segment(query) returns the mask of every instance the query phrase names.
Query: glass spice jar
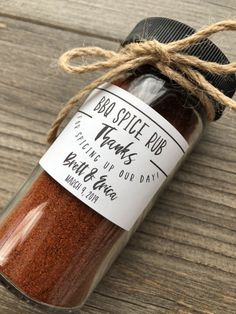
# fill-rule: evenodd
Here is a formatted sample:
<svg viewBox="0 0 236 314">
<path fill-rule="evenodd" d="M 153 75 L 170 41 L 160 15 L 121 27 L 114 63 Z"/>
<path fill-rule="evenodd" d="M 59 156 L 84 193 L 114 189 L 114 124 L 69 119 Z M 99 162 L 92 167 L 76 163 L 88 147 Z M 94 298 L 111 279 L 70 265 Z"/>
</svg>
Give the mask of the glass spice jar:
<svg viewBox="0 0 236 314">
<path fill-rule="evenodd" d="M 89 96 L 84 105 L 45 154 L 31 176 L 2 213 L 0 228 L 0 261 L 1 281 L 22 299 L 58 312 L 60 309 L 69 311 L 80 308 L 148 212 L 163 188 L 169 181 L 179 166 L 198 140 L 207 124 L 206 112 L 199 102 L 185 91 L 147 64 L 128 74 L 125 79 L 101 86 Z M 149 18 L 140 22 L 127 38 L 123 45 L 142 39 L 155 39 L 163 43 L 178 40 L 194 33 L 192 28 L 179 22 L 165 18 Z M 225 64 L 229 62 L 222 52 L 209 40 L 205 40 L 187 49 L 186 53 L 200 57 L 201 59 Z M 222 76 L 204 73 L 206 79 L 231 98 L 234 93 L 236 84 L 235 75 Z M 224 108 L 215 102 L 215 120 L 220 117 Z"/>
</svg>

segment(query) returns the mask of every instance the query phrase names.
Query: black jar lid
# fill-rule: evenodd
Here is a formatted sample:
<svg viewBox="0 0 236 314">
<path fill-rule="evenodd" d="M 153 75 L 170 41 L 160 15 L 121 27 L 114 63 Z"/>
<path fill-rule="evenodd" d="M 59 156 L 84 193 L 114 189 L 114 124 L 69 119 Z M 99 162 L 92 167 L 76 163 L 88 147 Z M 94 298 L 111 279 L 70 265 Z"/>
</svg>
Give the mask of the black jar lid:
<svg viewBox="0 0 236 314">
<path fill-rule="evenodd" d="M 122 45 L 123 46 L 132 42 L 139 42 L 145 40 L 152 40 L 154 39 L 162 43 L 167 43 L 182 39 L 193 34 L 197 31 L 189 26 L 178 21 L 167 18 L 159 17 L 149 17 L 139 22 L 134 28 L 125 40 Z M 205 39 L 186 49 L 185 52 L 190 55 L 196 56 L 205 61 L 216 62 L 220 64 L 228 64 L 229 61 L 222 51 L 211 41 L 209 39 Z M 202 73 L 208 81 L 226 95 L 231 98 L 234 95 L 236 87 L 236 78 L 234 74 L 224 75 L 219 75 L 206 72 L 202 72 Z M 219 118 L 226 107 L 216 102 L 214 103 L 215 111 L 215 120 Z"/>
</svg>

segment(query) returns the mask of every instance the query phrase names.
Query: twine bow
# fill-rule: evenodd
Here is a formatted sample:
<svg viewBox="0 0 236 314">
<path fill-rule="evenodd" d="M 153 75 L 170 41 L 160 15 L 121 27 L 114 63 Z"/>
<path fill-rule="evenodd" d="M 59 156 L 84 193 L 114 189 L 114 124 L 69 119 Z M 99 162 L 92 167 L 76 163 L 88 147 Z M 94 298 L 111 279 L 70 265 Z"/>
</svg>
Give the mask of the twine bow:
<svg viewBox="0 0 236 314">
<path fill-rule="evenodd" d="M 59 60 L 59 64 L 66 72 L 79 74 L 93 72 L 100 70 L 108 70 L 107 72 L 90 83 L 68 101 L 60 112 L 59 112 L 48 133 L 48 143 L 52 143 L 56 138 L 59 127 L 65 118 L 74 106 L 90 92 L 102 83 L 116 79 L 131 70 L 133 70 L 145 64 L 150 64 L 157 69 L 164 75 L 178 84 L 189 92 L 198 99 L 205 108 L 210 122 L 214 119 L 215 114 L 213 104 L 214 101 L 218 102 L 235 110 L 236 108 L 236 102 L 225 95 L 206 80 L 200 71 L 204 71 L 221 75 L 231 74 L 236 72 L 236 62 L 222 65 L 217 63 L 204 61 L 194 56 L 188 55 L 182 51 L 187 48 L 212 35 L 221 31 L 236 30 L 236 20 L 229 20 L 213 24 L 197 32 L 190 36 L 180 40 L 166 44 L 161 43 L 155 40 L 149 40 L 137 43 L 130 43 L 117 52 L 96 47 L 85 47 L 72 49 L 62 55 Z M 69 64 L 71 60 L 84 56 L 90 56 L 103 57 L 105 60 L 95 62 L 90 64 L 74 65 Z"/>
</svg>

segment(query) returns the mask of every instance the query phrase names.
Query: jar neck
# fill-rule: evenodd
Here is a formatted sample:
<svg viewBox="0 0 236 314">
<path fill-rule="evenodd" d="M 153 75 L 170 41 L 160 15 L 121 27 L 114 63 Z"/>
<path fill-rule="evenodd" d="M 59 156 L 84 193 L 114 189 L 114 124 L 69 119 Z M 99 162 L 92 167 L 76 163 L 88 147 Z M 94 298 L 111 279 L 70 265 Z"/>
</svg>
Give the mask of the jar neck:
<svg viewBox="0 0 236 314">
<path fill-rule="evenodd" d="M 205 109 L 199 102 L 199 101 L 190 95 L 175 83 L 170 81 L 170 80 L 161 74 L 151 66 L 147 65 L 148 66 L 143 66 L 128 74 L 125 79 L 115 81 L 114 84 L 126 90 L 143 101 L 160 114 L 178 130 L 187 141 L 189 141 L 194 129 L 199 122 L 199 118 L 204 128 L 207 120 L 207 115 Z"/>
</svg>

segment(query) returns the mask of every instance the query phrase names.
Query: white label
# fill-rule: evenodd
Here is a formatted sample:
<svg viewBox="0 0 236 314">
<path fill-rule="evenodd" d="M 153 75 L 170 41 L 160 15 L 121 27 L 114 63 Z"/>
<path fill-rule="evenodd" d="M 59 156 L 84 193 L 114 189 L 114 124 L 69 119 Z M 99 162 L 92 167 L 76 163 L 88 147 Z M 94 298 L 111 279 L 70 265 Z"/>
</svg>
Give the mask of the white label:
<svg viewBox="0 0 236 314">
<path fill-rule="evenodd" d="M 125 229 L 129 230 L 174 168 L 188 147 L 186 140 L 181 135 L 172 125 L 153 109 L 136 97 L 124 90 L 114 85 L 104 84 L 92 92 L 80 109 L 40 160 L 40 164 L 57 182 L 90 207 L 114 223 Z"/>
</svg>

